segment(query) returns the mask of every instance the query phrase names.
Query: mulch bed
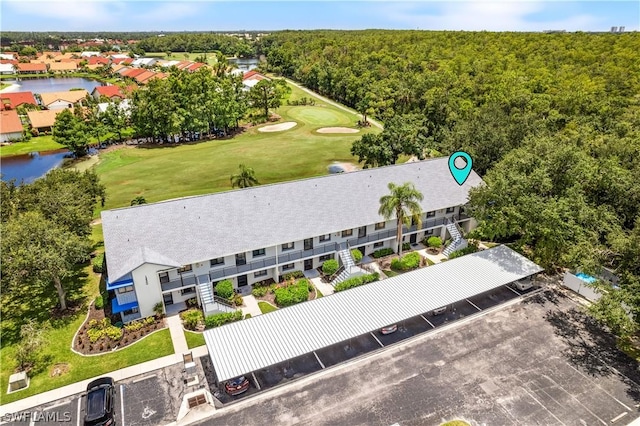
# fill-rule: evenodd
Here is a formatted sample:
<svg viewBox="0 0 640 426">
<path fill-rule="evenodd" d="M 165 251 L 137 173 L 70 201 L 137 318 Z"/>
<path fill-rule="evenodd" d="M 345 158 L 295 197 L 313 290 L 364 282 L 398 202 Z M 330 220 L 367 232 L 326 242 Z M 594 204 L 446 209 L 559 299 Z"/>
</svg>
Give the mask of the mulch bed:
<svg viewBox="0 0 640 426">
<path fill-rule="evenodd" d="M 74 350 L 84 355 L 107 353 L 117 348 L 122 348 L 135 343 L 142 338 L 147 335 L 166 326 L 162 318 L 156 320 L 153 324 L 145 325 L 140 329 L 135 331 L 129 331 L 123 328 L 123 334 L 121 339 L 114 341 L 107 337 L 103 337 L 91 344 L 88 336 L 89 324 L 92 319 L 100 321 L 106 317 L 104 309 L 96 309 L 93 303 L 89 306 L 89 313 L 87 319 L 82 325 L 73 345 Z M 110 315 L 111 319 L 111 323 L 115 325 L 120 320 L 119 316 Z M 107 311 L 107 316 L 111 313 Z"/>
</svg>

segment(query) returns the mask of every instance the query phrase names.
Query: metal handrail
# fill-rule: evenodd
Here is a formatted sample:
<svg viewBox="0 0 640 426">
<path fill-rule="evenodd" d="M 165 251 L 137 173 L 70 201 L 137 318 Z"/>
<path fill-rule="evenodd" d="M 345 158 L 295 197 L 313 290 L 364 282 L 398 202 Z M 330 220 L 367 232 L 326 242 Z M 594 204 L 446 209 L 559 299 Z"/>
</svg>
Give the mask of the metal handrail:
<svg viewBox="0 0 640 426">
<path fill-rule="evenodd" d="M 343 266 L 340 266 L 340 267 L 334 274 L 329 277 L 329 282 L 331 282 L 345 270 L 344 264 Z"/>
</svg>

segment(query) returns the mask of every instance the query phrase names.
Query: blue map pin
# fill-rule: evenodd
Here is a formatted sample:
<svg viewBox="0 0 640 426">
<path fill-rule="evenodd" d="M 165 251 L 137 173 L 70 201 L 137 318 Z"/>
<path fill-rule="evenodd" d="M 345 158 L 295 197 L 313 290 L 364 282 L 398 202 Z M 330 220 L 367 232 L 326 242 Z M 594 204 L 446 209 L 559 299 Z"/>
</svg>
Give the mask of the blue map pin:
<svg viewBox="0 0 640 426">
<path fill-rule="evenodd" d="M 454 179 L 459 185 L 463 185 L 467 179 L 472 169 L 472 160 L 469 154 L 462 151 L 458 151 L 451 155 L 448 162 L 449 169 Z M 463 158 L 466 162 L 466 166 L 461 169 L 456 166 L 455 161 L 459 158 Z"/>
</svg>

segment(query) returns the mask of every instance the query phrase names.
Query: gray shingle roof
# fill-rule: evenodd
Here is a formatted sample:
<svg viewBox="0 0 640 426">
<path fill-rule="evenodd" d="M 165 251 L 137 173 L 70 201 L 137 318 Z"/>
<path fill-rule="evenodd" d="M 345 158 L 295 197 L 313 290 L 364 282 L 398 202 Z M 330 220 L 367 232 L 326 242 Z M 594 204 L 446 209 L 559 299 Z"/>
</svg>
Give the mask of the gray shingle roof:
<svg viewBox="0 0 640 426">
<path fill-rule="evenodd" d="M 442 263 L 293 306 L 205 331 L 204 336 L 218 380 L 223 381 L 317 350 L 462 300 L 542 271 L 542 268 L 506 246 L 499 246 L 490 249 L 464 256 Z"/>
<path fill-rule="evenodd" d="M 389 193 L 387 186 L 390 181 L 399 184 L 411 181 L 424 196 L 422 211 L 436 210 L 467 203 L 469 189 L 480 184 L 482 179 L 473 171 L 462 187 L 453 180 L 448 168 L 448 157 L 440 158 L 391 166 L 262 186 L 245 189 L 184 198 L 102 212 L 102 218 L 109 277 L 113 282 L 136 268 L 135 261 L 143 261 L 142 247 L 161 255 L 168 266 L 189 264 L 236 253 L 326 234 L 383 221 L 378 212 L 380 197 Z"/>
</svg>

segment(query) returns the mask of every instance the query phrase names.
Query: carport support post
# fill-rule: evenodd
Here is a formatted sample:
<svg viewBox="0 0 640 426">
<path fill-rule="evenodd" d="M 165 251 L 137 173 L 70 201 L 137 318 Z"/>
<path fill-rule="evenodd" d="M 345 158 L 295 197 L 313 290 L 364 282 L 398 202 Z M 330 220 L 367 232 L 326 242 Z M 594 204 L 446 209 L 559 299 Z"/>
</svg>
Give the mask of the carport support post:
<svg viewBox="0 0 640 426">
<path fill-rule="evenodd" d="M 251 377 L 252 375 L 255 384 L 258 390 L 261 390 L 260 384 L 259 383 L 254 373 L 255 372 L 251 372 Z"/>
</svg>

